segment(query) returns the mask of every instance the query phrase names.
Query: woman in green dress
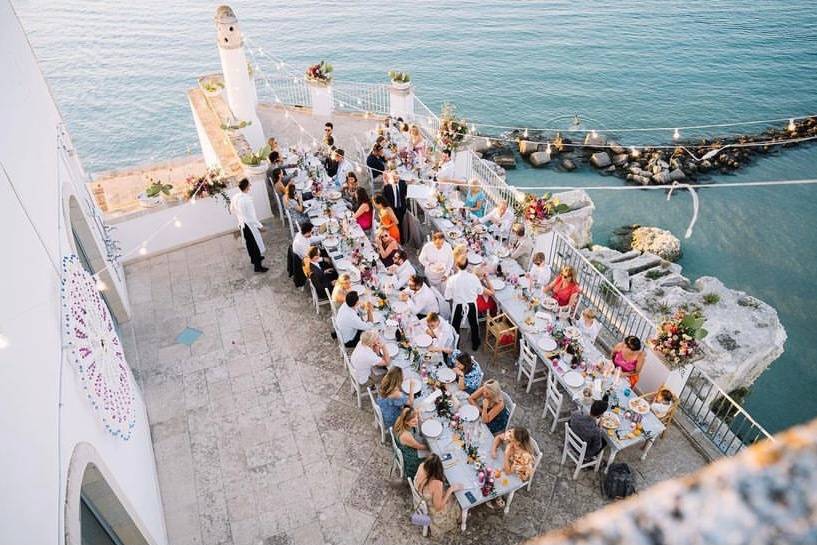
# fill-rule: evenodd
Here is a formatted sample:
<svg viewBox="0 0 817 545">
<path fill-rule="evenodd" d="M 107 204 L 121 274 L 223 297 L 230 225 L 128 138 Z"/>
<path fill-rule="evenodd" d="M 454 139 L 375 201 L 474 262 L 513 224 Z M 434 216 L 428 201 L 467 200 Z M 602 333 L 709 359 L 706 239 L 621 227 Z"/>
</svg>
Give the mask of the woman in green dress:
<svg viewBox="0 0 817 545">
<path fill-rule="evenodd" d="M 413 430 L 419 425 L 419 416 L 417 411 L 411 407 L 407 406 L 402 409 L 393 426 L 392 429 L 397 446 L 402 453 L 403 457 L 405 476 L 414 479 L 419 465 L 422 459 L 418 451 L 427 451 L 428 447 L 414 436 Z"/>
</svg>

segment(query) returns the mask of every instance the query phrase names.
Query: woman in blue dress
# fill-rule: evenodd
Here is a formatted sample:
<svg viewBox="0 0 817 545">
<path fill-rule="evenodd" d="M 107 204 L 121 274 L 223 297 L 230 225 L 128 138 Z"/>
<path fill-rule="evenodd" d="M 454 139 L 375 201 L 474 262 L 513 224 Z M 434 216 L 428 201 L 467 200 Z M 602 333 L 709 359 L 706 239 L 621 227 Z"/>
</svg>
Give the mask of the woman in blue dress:
<svg viewBox="0 0 817 545">
<path fill-rule="evenodd" d="M 401 368 L 397 367 L 390 368 L 381 381 L 376 402 L 381 411 L 383 418 L 385 429 L 393 426 L 403 407 L 412 405 L 414 395 L 408 396 L 401 390 L 403 379 L 403 373 Z"/>
<path fill-rule="evenodd" d="M 465 352 L 458 352 L 454 359 L 454 371 L 457 376 L 459 388 L 469 394 L 473 394 L 481 385 L 484 374 L 480 367 L 478 362 L 475 361 L 471 355 Z"/>
<path fill-rule="evenodd" d="M 464 201 L 464 208 L 472 213 L 476 218 L 481 218 L 485 215 L 487 201 L 485 193 L 483 192 L 479 183 L 476 179 L 472 179 L 470 182 L 468 191 Z"/>
<path fill-rule="evenodd" d="M 505 431 L 508 424 L 509 416 L 509 410 L 506 406 L 504 398 L 499 383 L 494 379 L 489 379 L 469 397 L 469 402 L 479 408 L 480 412 L 480 418 L 487 426 L 494 435 Z"/>
</svg>

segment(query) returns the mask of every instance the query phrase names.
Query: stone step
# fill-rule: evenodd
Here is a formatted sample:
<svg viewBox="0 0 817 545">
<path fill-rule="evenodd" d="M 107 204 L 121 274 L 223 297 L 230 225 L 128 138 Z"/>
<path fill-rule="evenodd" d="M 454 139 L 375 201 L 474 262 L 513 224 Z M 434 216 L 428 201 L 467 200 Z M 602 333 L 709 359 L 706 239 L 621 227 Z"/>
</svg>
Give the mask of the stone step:
<svg viewBox="0 0 817 545">
<path fill-rule="evenodd" d="M 632 250 L 617 256 L 614 258 L 609 260 L 609 264 L 619 263 L 630 260 L 640 257 L 643 254 L 639 251 L 635 250 Z"/>
<path fill-rule="evenodd" d="M 630 260 L 624 261 L 611 262 L 611 268 L 621 269 L 625 270 L 630 274 L 636 274 L 654 267 L 658 265 L 662 262 L 661 258 L 651 254 L 645 254 Z"/>
</svg>

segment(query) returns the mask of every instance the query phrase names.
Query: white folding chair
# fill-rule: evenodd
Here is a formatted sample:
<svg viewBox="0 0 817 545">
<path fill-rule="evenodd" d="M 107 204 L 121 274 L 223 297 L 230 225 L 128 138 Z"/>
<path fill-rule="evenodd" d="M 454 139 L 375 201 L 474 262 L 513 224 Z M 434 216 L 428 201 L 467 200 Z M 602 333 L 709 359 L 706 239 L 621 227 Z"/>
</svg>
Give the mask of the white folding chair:
<svg viewBox="0 0 817 545">
<path fill-rule="evenodd" d="M 390 437 L 393 450 L 394 457 L 392 465 L 390 471 L 389 475 L 391 478 L 396 468 L 398 471 L 401 479 L 405 476 L 404 461 L 402 451 L 398 447 L 391 426 L 388 431 Z"/>
<path fill-rule="evenodd" d="M 540 363 L 538 356 L 530 347 L 524 336 L 520 339 L 520 351 L 517 363 L 518 371 L 516 381 L 519 382 L 523 374 L 528 378 L 526 392 L 529 393 L 533 383 L 547 379 L 547 367 Z M 537 371 L 541 375 L 536 377 Z"/>
<path fill-rule="evenodd" d="M 512 399 L 508 393 L 503 391 L 502 394 L 505 405 L 509 412 L 506 426 L 504 431 L 507 431 L 511 427 L 511 422 L 516 409 L 516 403 Z"/>
<path fill-rule="evenodd" d="M 543 454 L 536 440 L 532 437 L 530 437 L 531 444 L 533 448 L 533 455 L 534 459 L 533 468 L 532 472 L 527 484 L 527 490 L 530 491 L 537 470 L 543 458 Z"/>
<path fill-rule="evenodd" d="M 573 480 L 577 479 L 579 472 L 586 467 L 593 467 L 594 472 L 598 472 L 603 456 L 603 449 L 595 458 L 588 461 L 585 460 L 587 443 L 572 431 L 567 421 L 565 424 L 565 440 L 561 464 L 564 465 L 568 457 L 576 464 L 576 468 L 573 474 Z"/>
<path fill-rule="evenodd" d="M 382 412 L 379 405 L 377 403 L 372 389 L 368 386 L 367 390 L 370 401 L 373 409 L 375 426 L 379 429 L 381 437 L 380 443 L 385 444 L 385 427 Z"/>
<path fill-rule="evenodd" d="M 336 304 L 332 298 L 332 295 L 328 288 L 325 288 L 325 290 L 329 303 L 331 310 L 333 316 L 336 316 L 338 310 Z"/>
<path fill-rule="evenodd" d="M 350 361 L 349 356 L 344 353 L 343 357 L 349 374 L 351 392 L 356 395 L 358 409 L 362 408 L 361 398 L 363 386 L 359 384 L 355 375 L 355 371 Z"/>
<path fill-rule="evenodd" d="M 553 372 L 548 372 L 547 377 L 547 385 L 545 403 L 542 414 L 542 418 L 546 418 L 547 414 L 550 413 L 554 419 L 550 429 L 551 434 L 554 432 L 558 422 L 569 420 L 570 416 L 562 416 L 562 407 L 564 400 L 564 395 L 560 392 Z"/>
<path fill-rule="evenodd" d="M 273 186 L 273 193 L 278 213 L 279 218 L 283 227 L 286 224 L 286 220 L 280 196 L 277 190 Z"/>
<path fill-rule="evenodd" d="M 290 213 L 289 209 L 286 209 L 286 215 L 288 222 L 289 226 L 289 230 L 291 238 L 293 241 L 296 233 L 295 230 L 295 222 L 294 222 Z"/>
<path fill-rule="evenodd" d="M 331 298 L 326 300 L 321 301 L 318 297 L 317 292 L 311 279 L 312 278 L 308 278 L 307 282 L 309 285 L 311 293 L 315 307 L 317 315 L 320 315 L 320 307 L 326 305 L 330 305 Z"/>
<path fill-rule="evenodd" d="M 348 350 L 344 343 L 343 339 L 337 326 L 337 324 L 334 315 L 331 319 L 331 323 L 336 335 L 336 339 L 338 343 L 340 352 L 343 358 L 344 356 L 348 356 Z"/>
<path fill-rule="evenodd" d="M 418 492 L 411 477 L 406 477 L 411 490 L 413 502 L 413 512 L 418 512 L 424 515 L 428 515 L 428 506 L 426 501 Z M 429 527 L 428 525 L 422 527 L 422 534 L 425 538 L 428 535 Z"/>
</svg>

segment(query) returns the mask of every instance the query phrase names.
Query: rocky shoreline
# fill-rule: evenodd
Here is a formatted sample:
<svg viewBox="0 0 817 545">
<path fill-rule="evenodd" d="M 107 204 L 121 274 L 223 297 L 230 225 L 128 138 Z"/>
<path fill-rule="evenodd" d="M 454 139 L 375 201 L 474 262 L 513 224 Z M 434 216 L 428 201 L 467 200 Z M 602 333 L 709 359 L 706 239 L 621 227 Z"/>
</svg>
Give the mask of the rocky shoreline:
<svg viewBox="0 0 817 545">
<path fill-rule="evenodd" d="M 695 183 L 707 178 L 711 174 L 728 174 L 747 166 L 755 159 L 800 144 L 789 140 L 817 137 L 817 116 L 792 122 L 781 129 L 771 128 L 760 133 L 730 137 L 694 140 L 679 139 L 667 145 L 672 147 L 649 147 L 641 149 L 628 148 L 603 134 L 588 132 L 583 140 L 576 140 L 553 133 L 526 133 L 518 129 L 504 134 L 500 138 L 514 142 L 498 142 L 486 136 L 473 138 L 472 148 L 484 158 L 506 169 L 516 168 L 516 152 L 536 168 L 550 167 L 565 172 L 576 170 L 581 164 L 588 164 L 602 174 L 615 176 L 632 183 L 643 185 L 660 185 L 674 182 Z M 761 142 L 766 144 L 749 147 L 745 145 Z"/>
</svg>

